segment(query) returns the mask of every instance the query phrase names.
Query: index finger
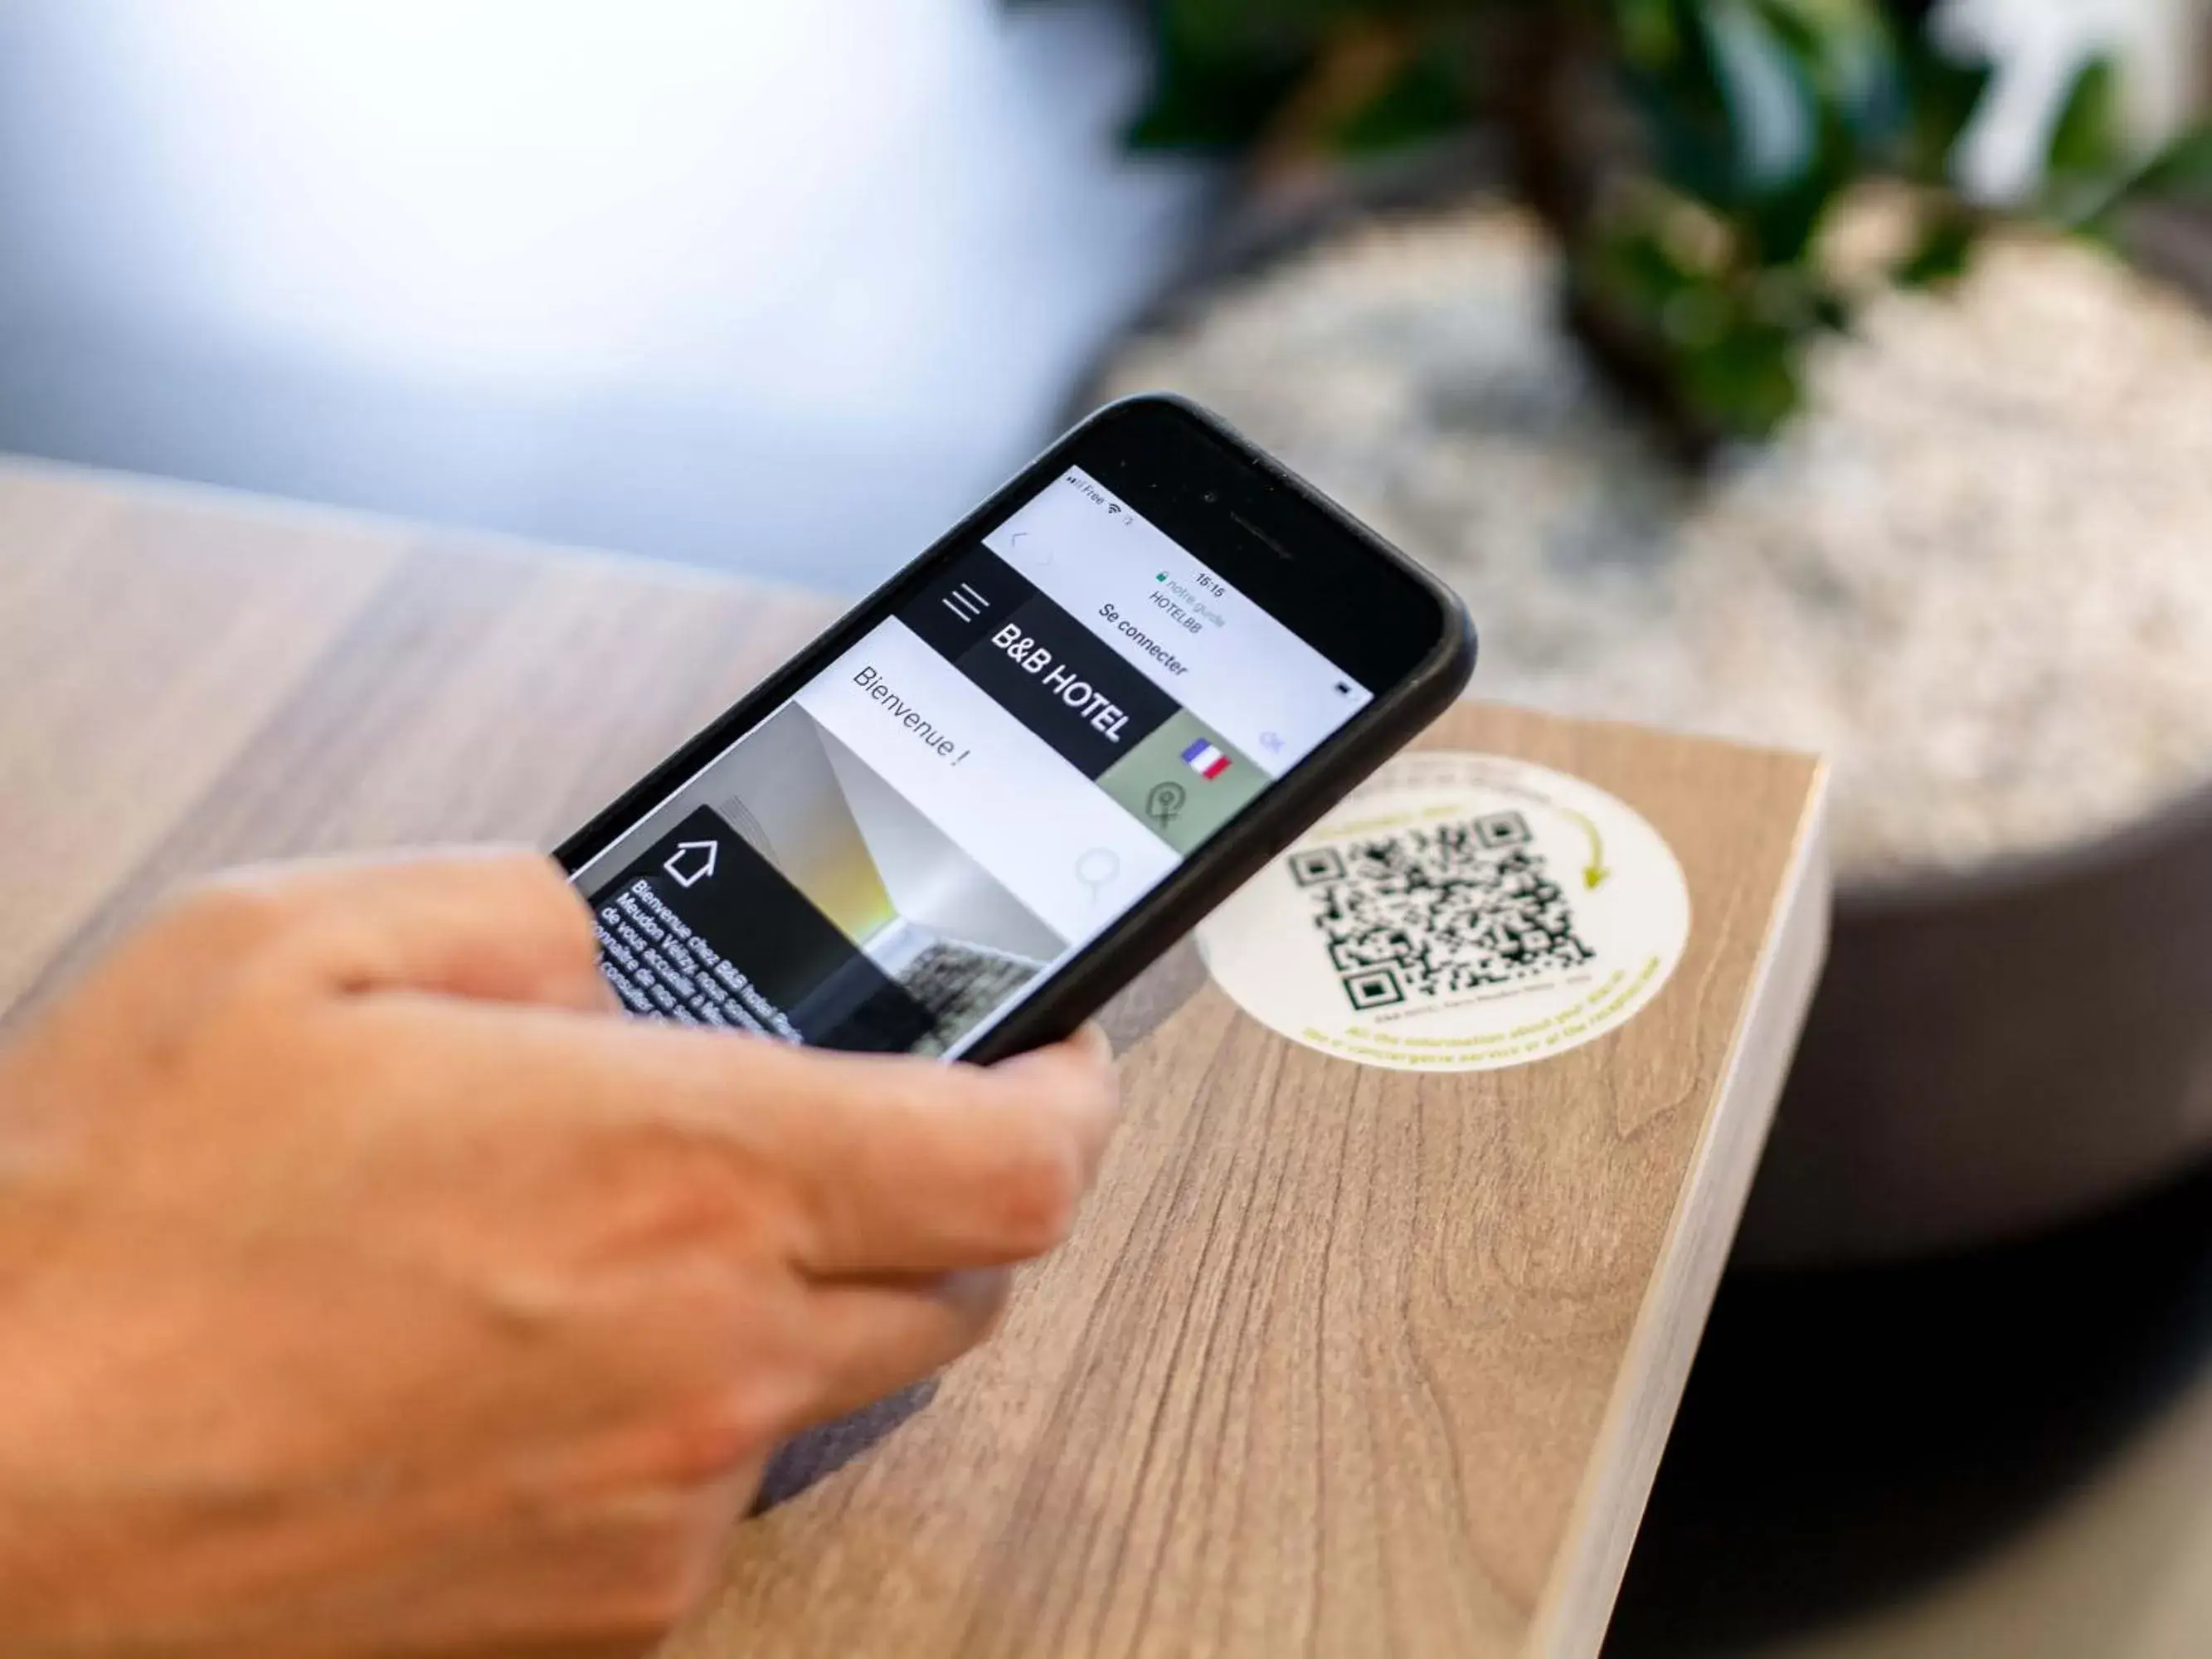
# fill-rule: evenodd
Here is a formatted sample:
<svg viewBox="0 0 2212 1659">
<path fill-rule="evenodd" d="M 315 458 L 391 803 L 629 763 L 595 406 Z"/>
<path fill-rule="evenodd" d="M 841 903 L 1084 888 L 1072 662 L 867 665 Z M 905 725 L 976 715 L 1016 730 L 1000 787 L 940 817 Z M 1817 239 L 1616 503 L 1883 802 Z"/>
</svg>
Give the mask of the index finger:
<svg viewBox="0 0 2212 1659">
<path fill-rule="evenodd" d="M 798 1265 L 817 1278 L 1002 1266 L 1042 1255 L 1066 1240 L 1118 1118 L 1118 1088 L 1103 1040 L 1089 1035 L 985 1069 L 902 1058 L 845 1055 L 787 1048 L 773 1048 L 734 1106 L 742 1137 L 764 1133 L 780 1157 L 801 1219 Z"/>
<path fill-rule="evenodd" d="M 442 1052 L 471 1051 L 465 1073 L 483 1072 L 505 1091 L 678 1131 L 684 1154 L 721 1163 L 749 1204 L 772 1207 L 793 1265 L 814 1278 L 933 1273 L 1012 1264 L 1045 1253 L 1064 1240 L 1112 1132 L 1119 1104 L 1110 1054 L 1094 1033 L 987 1069 L 915 1058 L 853 1055 L 787 1046 L 771 1039 L 637 1020 L 605 1020 L 511 1006 L 416 1006 L 409 1017 L 443 1025 Z"/>
</svg>

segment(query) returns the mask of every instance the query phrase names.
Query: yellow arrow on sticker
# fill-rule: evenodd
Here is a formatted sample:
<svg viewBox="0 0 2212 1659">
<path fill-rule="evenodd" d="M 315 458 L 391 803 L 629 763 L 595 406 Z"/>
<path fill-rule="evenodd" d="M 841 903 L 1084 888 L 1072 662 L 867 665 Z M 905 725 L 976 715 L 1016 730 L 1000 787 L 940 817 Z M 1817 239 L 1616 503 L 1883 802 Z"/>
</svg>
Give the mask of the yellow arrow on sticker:
<svg viewBox="0 0 2212 1659">
<path fill-rule="evenodd" d="M 1613 873 L 1604 862 L 1604 852 L 1601 835 L 1596 823 L 1587 816 L 1571 808 L 1558 808 L 1581 826 L 1589 842 L 1589 860 L 1582 873 L 1586 889 L 1594 890 L 1601 885 Z"/>
</svg>

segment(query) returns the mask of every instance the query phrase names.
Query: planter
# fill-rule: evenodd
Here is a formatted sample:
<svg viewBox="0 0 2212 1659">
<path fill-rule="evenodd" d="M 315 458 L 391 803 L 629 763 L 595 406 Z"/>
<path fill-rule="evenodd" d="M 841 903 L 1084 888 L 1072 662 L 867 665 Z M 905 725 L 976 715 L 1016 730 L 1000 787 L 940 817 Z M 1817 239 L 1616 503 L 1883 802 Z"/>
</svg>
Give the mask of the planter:
<svg viewBox="0 0 2212 1659">
<path fill-rule="evenodd" d="M 2070 1219 L 2147 1188 L 2212 1150 L 2212 793 L 2201 792 L 2132 829 L 2058 854 L 2027 856 L 1968 875 L 1848 884 L 1838 891 L 1832 951 L 1739 1237 L 1741 1259 L 1777 1267 L 1860 1261 L 1943 1250 L 2008 1237 Z"/>
<path fill-rule="evenodd" d="M 2184 349 L 2136 343 L 2153 374 L 2187 374 L 2185 439 L 2162 424 L 2142 438 L 2173 447 L 2172 524 L 2100 458 L 2136 407 L 2090 326 L 2113 295 L 2082 309 L 2088 374 L 2114 413 L 2086 417 L 2079 452 L 2062 444 L 2066 405 L 1981 402 L 1973 361 L 1948 386 L 1937 313 L 1911 311 L 1873 330 L 1923 379 L 1904 394 L 1839 360 L 1835 416 L 1719 483 L 1692 483 L 1636 457 L 1633 432 L 1593 424 L 1568 351 L 1485 378 L 1485 355 L 1514 356 L 1549 325 L 1517 273 L 1505 288 L 1458 290 L 1451 261 L 1406 283 L 1411 306 L 1331 319 L 1357 298 L 1364 226 L 1404 224 L 1374 234 L 1376 261 L 1438 228 L 1485 167 L 1472 149 L 1353 182 L 1321 176 L 1234 213 L 1193 272 L 1110 356 L 1093 394 L 1164 384 L 1219 407 L 1468 591 L 1487 647 L 1478 694 L 1839 750 L 1839 894 L 1832 957 L 1741 1238 L 1746 1260 L 1807 1266 L 1917 1255 L 2025 1233 L 2095 1210 L 2196 1162 L 2212 1148 L 2212 333 L 2169 298 L 2145 307 Z M 1416 392 L 1462 426 L 1395 449 L 1389 435 Z M 1951 424 L 1858 442 L 1869 408 L 1925 420 L 1922 392 Z M 1462 556 L 1486 514 L 1506 543 L 1531 510 L 1545 544 Z M 1258 292 L 1279 307 L 1279 349 L 1212 348 L 1255 326 Z M 2186 263 L 2205 245 L 2201 225 L 2148 226 L 2144 242 Z M 1990 278 L 2033 299 L 2042 252 L 2024 245 Z M 1907 514 L 1891 497 L 1938 488 L 1946 465 L 1966 471 L 1958 501 Z M 2051 313 L 2023 323 L 2042 349 L 2071 313 L 2058 290 Z M 1854 565 L 1850 514 L 1866 511 L 1869 527 L 1873 573 Z M 1973 338 L 1986 353 L 2008 350 L 2003 316 L 1981 315 Z M 2134 282 L 2070 267 L 2051 249 L 2052 283 Z M 1454 496 L 1474 476 L 1503 483 L 1476 501 Z M 1931 526 L 1924 566 L 1897 552 Z M 2118 546 L 2107 570 L 2078 547 Z M 1419 283 L 1451 292 L 1422 313 Z M 2025 462 L 2015 490 L 1989 480 Z M 2202 663 L 2205 697 L 2185 695 Z"/>
</svg>

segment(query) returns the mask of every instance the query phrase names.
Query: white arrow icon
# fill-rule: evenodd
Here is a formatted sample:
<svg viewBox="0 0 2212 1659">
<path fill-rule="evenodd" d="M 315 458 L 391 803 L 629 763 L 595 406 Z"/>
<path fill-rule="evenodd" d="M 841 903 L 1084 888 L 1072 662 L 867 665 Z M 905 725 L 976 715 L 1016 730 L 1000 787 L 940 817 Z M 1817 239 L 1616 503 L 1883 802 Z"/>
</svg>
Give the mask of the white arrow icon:
<svg viewBox="0 0 2212 1659">
<path fill-rule="evenodd" d="M 719 844 L 713 841 L 696 841 L 680 843 L 674 855 L 665 862 L 665 869 L 681 888 L 689 889 L 715 873 Z M 696 858 L 687 860 L 687 854 L 698 854 Z"/>
</svg>

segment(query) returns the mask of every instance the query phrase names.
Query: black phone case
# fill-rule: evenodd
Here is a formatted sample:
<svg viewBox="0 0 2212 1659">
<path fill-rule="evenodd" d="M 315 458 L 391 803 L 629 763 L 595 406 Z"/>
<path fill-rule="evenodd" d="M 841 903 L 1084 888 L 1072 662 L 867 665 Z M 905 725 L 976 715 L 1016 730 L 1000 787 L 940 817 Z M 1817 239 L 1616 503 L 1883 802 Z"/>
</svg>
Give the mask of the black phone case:
<svg viewBox="0 0 2212 1659">
<path fill-rule="evenodd" d="M 1014 510 L 1045 463 L 1114 412 L 1146 404 L 1193 422 L 1432 595 L 1442 624 L 1436 645 L 1413 674 L 1366 708 L 1207 842 L 1152 893 L 977 1041 L 960 1059 L 985 1065 L 1066 1037 L 1454 702 L 1471 678 L 1477 650 L 1474 628 L 1456 596 L 1413 562 L 1209 412 L 1184 398 L 1152 393 L 1108 405 L 1066 434 L 922 555 L 848 611 L 817 638 L 562 844 L 553 856 L 572 875 L 635 823 L 744 732 L 788 699 L 866 633 L 946 553 L 979 538 Z"/>
</svg>

